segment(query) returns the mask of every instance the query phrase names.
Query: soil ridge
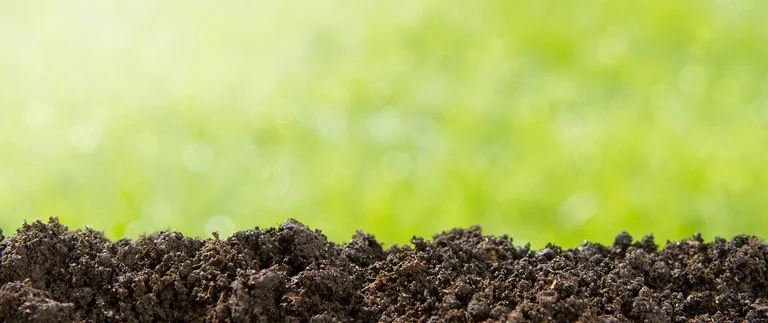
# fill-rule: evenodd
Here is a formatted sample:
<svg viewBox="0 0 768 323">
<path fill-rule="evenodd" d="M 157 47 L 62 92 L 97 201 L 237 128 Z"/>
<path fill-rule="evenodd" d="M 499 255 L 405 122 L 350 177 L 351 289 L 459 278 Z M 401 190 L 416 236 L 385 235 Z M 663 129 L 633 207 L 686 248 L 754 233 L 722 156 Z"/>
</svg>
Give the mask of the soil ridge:
<svg viewBox="0 0 768 323">
<path fill-rule="evenodd" d="M 719 237 L 708 243 L 699 235 L 658 248 L 650 234 L 637 241 L 624 231 L 608 246 L 587 242 L 576 248 L 566 249 L 550 244 L 539 250 L 513 245 L 511 237 L 483 235 L 479 226 L 436 234 L 431 242 L 415 236 L 410 244 L 386 249 L 371 235 L 358 231 L 348 243 L 334 244 L 318 230 L 313 230 L 291 218 L 278 227 L 240 231 L 228 238 L 193 239 L 176 232 L 162 231 L 135 239 L 111 241 L 92 229 L 70 230 L 53 217 L 47 222 L 24 223 L 15 233 L 4 237 L 0 231 L 0 322 L 30 321 L 47 322 L 74 321 L 119 322 L 173 321 L 244 322 L 681 322 L 768 321 L 768 245 L 757 237 L 740 235 L 728 240 Z"/>
</svg>

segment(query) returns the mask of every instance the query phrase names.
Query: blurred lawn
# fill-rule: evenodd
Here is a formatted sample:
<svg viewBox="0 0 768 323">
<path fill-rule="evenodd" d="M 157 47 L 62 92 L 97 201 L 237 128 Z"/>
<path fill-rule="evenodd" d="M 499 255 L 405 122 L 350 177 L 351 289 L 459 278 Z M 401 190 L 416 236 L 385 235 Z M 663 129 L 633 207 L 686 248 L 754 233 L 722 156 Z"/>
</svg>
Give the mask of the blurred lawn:
<svg viewBox="0 0 768 323">
<path fill-rule="evenodd" d="M 325 232 L 332 240 L 345 241 L 359 228 L 389 243 L 405 243 L 414 234 L 427 235 L 456 226 L 483 225 L 487 233 L 512 235 L 519 244 L 530 240 L 536 248 L 550 240 L 571 247 L 586 239 L 608 242 L 622 229 L 639 236 L 653 231 L 660 242 L 702 232 L 706 238 L 743 232 L 768 236 L 768 31 L 765 18 L 768 1 L 325 1 L 0 1 L 0 227 L 11 233 L 21 222 L 55 215 L 72 227 L 92 226 L 115 238 L 170 228 L 197 235 L 275 225 L 291 216 Z"/>
</svg>

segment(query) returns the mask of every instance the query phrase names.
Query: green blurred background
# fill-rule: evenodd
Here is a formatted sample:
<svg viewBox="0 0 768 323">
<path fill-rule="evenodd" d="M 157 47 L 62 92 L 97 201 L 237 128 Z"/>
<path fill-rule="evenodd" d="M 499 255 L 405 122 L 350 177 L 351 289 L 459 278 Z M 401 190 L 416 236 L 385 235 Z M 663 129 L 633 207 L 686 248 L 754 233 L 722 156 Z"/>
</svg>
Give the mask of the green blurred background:
<svg viewBox="0 0 768 323">
<path fill-rule="evenodd" d="M 69 227 L 91 226 L 116 239 L 169 228 L 200 236 L 275 225 L 292 216 L 338 241 L 347 241 L 357 228 L 372 233 L 386 243 L 406 243 L 413 234 L 427 236 L 452 227 L 482 224 L 486 233 L 511 235 L 520 244 L 530 241 L 537 248 L 549 241 L 572 247 L 586 239 L 608 243 L 622 229 L 638 236 L 653 232 L 659 242 L 701 232 L 706 239 L 742 233 L 768 235 L 768 32 L 766 23 L 767 1 L 189 1 L 0 1 L 0 226 L 9 234 L 24 221 L 56 215 Z"/>
</svg>

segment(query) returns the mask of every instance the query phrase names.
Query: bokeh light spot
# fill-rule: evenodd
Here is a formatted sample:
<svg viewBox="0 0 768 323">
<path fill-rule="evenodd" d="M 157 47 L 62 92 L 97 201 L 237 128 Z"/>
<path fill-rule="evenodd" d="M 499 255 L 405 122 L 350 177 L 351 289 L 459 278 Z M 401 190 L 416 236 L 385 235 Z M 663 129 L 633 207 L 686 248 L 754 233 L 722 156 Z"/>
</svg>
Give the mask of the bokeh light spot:
<svg viewBox="0 0 768 323">
<path fill-rule="evenodd" d="M 618 62 L 622 55 L 627 49 L 627 41 L 624 37 L 618 36 L 607 36 L 600 41 L 597 47 L 597 56 L 600 61 L 604 64 L 614 64 Z"/>
<path fill-rule="evenodd" d="M 597 207 L 597 200 L 593 193 L 588 191 L 581 191 L 573 194 L 562 203 L 558 211 L 561 218 L 572 226 L 580 226 L 588 220 L 595 214 Z"/>
<path fill-rule="evenodd" d="M 400 127 L 401 119 L 397 110 L 391 108 L 387 108 L 377 112 L 368 118 L 367 123 L 369 132 L 375 141 L 382 143 L 390 143 L 399 139 L 401 135 Z"/>
<path fill-rule="evenodd" d="M 216 215 L 209 217 L 204 226 L 204 231 L 210 233 L 217 232 L 221 238 L 225 238 L 229 237 L 234 233 L 236 228 L 235 224 L 229 216 L 223 215 Z"/>
<path fill-rule="evenodd" d="M 214 162 L 214 153 L 210 147 L 206 144 L 201 142 L 197 142 L 189 145 L 184 149 L 182 156 L 182 160 L 185 166 L 192 172 L 204 172 L 211 168 Z"/>
<path fill-rule="evenodd" d="M 53 123 L 54 119 L 54 115 L 52 110 L 47 104 L 43 103 L 38 103 L 24 110 L 23 115 L 24 120 L 27 125 L 33 129 L 38 130 L 42 129 L 49 125 Z"/>
<path fill-rule="evenodd" d="M 100 124 L 94 121 L 83 121 L 75 124 L 70 128 L 69 139 L 70 144 L 78 151 L 84 153 L 91 153 L 98 147 L 102 136 Z"/>
</svg>

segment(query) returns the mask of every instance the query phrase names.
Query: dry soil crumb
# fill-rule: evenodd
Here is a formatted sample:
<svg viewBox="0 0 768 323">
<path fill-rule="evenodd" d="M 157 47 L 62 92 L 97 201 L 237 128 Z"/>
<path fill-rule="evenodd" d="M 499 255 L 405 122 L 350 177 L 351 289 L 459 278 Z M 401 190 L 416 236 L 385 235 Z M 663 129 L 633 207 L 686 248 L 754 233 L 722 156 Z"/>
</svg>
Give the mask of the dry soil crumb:
<svg viewBox="0 0 768 323">
<path fill-rule="evenodd" d="M 660 251 L 650 235 L 636 242 L 626 232 L 618 235 L 612 247 L 589 243 L 566 251 L 552 244 L 538 251 L 514 245 L 508 237 L 483 236 L 479 228 L 457 229 L 436 235 L 432 242 L 415 237 L 411 245 L 385 249 L 370 235 L 359 232 L 348 243 L 339 245 L 328 241 L 325 236 L 292 219 L 275 228 L 242 231 L 225 240 L 188 238 L 177 232 L 160 232 L 137 239 L 112 242 L 95 230 L 71 231 L 53 218 L 47 223 L 24 224 L 16 233 L 4 239 L 0 233 L 0 321 L 42 321 L 151 322 L 162 321 L 259 322 L 465 322 L 493 321 L 516 322 L 764 322 L 768 321 L 768 246 L 756 237 L 741 236 L 704 243 L 700 236 L 677 242 L 670 242 Z"/>
</svg>

